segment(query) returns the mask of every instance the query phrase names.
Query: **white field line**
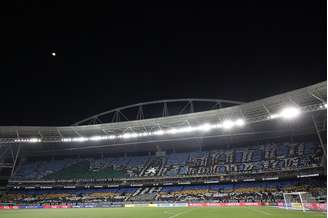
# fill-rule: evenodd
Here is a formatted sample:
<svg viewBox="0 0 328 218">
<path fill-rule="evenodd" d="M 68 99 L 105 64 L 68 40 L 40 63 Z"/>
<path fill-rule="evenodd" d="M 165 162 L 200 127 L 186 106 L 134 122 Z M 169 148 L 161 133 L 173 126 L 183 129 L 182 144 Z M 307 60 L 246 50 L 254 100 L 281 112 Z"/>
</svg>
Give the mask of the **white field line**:
<svg viewBox="0 0 328 218">
<path fill-rule="evenodd" d="M 260 213 L 270 216 L 273 215 L 271 213 L 261 210 L 255 209 L 254 207 L 250 206 L 251 207 L 246 207 L 247 209 Z"/>
<path fill-rule="evenodd" d="M 327 213 L 326 211 L 313 211 L 309 210 L 304 212 L 302 210 L 288 209 L 284 208 L 286 207 L 270 207 L 281 211 L 284 210 L 290 212 L 297 212 L 306 213 L 310 213 L 316 216 L 322 216 L 326 217 Z"/>
<path fill-rule="evenodd" d="M 177 214 L 176 213 L 171 211 L 164 211 L 164 214 L 173 215 Z"/>
<path fill-rule="evenodd" d="M 192 209 L 187 210 L 189 209 L 186 210 L 176 214 L 169 217 L 167 218 L 173 218 L 177 217 L 181 215 L 192 211 Z"/>
</svg>

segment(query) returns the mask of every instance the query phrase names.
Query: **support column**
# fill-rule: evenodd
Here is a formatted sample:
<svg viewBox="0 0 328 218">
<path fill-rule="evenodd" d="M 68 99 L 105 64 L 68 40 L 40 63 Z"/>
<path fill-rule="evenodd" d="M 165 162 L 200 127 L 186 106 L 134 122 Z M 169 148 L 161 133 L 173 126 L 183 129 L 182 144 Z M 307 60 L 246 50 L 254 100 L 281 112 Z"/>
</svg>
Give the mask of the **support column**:
<svg viewBox="0 0 328 218">
<path fill-rule="evenodd" d="M 12 151 L 13 160 L 13 164 L 11 172 L 11 176 L 13 176 L 16 166 L 17 161 L 20 151 L 20 146 L 18 143 L 16 154 L 15 156 L 13 152 Z"/>
<path fill-rule="evenodd" d="M 316 132 L 316 133 L 318 137 L 320 144 L 321 147 L 324 153 L 325 159 L 327 158 L 326 149 L 323 143 L 322 136 L 321 138 L 320 132 L 318 128 L 317 123 L 315 120 L 313 115 L 311 116 Z"/>
</svg>

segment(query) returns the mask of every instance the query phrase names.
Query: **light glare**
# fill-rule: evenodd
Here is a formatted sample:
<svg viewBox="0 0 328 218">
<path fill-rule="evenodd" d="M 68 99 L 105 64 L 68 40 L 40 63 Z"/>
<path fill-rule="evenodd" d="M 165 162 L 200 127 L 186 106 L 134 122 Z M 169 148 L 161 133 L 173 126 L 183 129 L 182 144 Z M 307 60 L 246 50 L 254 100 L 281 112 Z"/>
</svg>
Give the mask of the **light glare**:
<svg viewBox="0 0 328 218">
<path fill-rule="evenodd" d="M 288 107 L 284 109 L 283 109 L 280 114 L 282 118 L 283 117 L 285 119 L 293 119 L 299 116 L 301 112 L 298 108 L 292 107 Z"/>
<path fill-rule="evenodd" d="M 233 127 L 234 126 L 234 122 L 230 120 L 225 120 L 222 124 L 222 125 L 224 129 L 229 129 Z"/>
<path fill-rule="evenodd" d="M 155 135 L 158 136 L 170 134 L 187 133 L 198 131 L 206 132 L 216 128 L 220 128 L 229 129 L 235 126 L 245 126 L 245 121 L 241 118 L 234 121 L 230 120 L 226 120 L 221 123 L 212 124 L 210 123 L 205 123 L 201 125 L 197 126 L 191 126 L 179 127 L 161 130 L 152 131 L 146 132 L 148 131 L 140 132 L 129 132 L 116 135 L 98 135 L 86 137 L 80 136 L 81 137 L 63 138 L 60 140 L 63 142 L 77 142 L 94 141 L 109 140 L 113 140 L 119 138 L 127 139 L 134 138 L 151 136 Z M 14 142 L 33 143 L 42 142 L 41 138 L 27 138 L 23 139 L 15 139 Z"/>
<path fill-rule="evenodd" d="M 208 131 L 212 129 L 211 125 L 207 123 L 206 124 L 200 125 L 199 128 L 201 131 Z"/>
<path fill-rule="evenodd" d="M 163 135 L 164 133 L 164 131 L 163 130 L 160 130 L 156 131 L 152 134 L 157 135 Z"/>
<path fill-rule="evenodd" d="M 245 121 L 242 119 L 237 119 L 235 122 L 236 125 L 239 126 L 244 126 L 245 125 Z"/>
<path fill-rule="evenodd" d="M 174 128 L 169 130 L 166 132 L 170 134 L 174 134 L 178 133 L 178 130 Z"/>
</svg>

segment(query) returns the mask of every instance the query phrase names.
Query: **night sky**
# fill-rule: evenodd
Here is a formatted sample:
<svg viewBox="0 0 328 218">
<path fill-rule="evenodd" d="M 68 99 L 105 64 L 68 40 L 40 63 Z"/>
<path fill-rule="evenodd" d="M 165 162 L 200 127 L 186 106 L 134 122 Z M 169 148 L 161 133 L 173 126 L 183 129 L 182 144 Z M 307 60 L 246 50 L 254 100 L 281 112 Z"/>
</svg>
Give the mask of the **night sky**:
<svg viewBox="0 0 328 218">
<path fill-rule="evenodd" d="M 202 4 L 201 0 L 194 4 L 190 1 L 182 5 L 170 4 L 165 1 L 152 1 L 156 4 L 143 4 L 139 1 L 108 1 L 102 5 L 90 0 L 87 4 L 77 1 L 73 4 L 67 1 L 11 1 L 10 5 L 1 5 L 0 38 L 0 70 L 1 82 L 0 125 L 68 125 L 89 116 L 117 107 L 145 101 L 186 97 L 227 99 L 245 101 L 250 101 L 306 86 L 326 80 L 326 0 L 300 1 L 262 1 L 214 1 L 218 4 Z M 56 56 L 52 56 L 51 52 L 56 52 Z"/>
</svg>

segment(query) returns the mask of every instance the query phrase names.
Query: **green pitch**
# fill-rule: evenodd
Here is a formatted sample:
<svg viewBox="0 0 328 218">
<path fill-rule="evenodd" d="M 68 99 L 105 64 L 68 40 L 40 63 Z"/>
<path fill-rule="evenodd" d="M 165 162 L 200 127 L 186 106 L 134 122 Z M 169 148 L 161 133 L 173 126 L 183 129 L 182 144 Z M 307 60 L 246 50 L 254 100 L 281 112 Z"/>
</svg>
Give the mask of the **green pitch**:
<svg viewBox="0 0 328 218">
<path fill-rule="evenodd" d="M 0 210 L 0 218 L 267 218 L 303 218 L 312 218 L 326 217 L 326 214 L 317 212 L 306 212 L 264 207 L 234 207 L 218 208 L 212 207 L 214 208 L 108 208 L 62 209 L 30 209 L 8 210 Z"/>
</svg>

